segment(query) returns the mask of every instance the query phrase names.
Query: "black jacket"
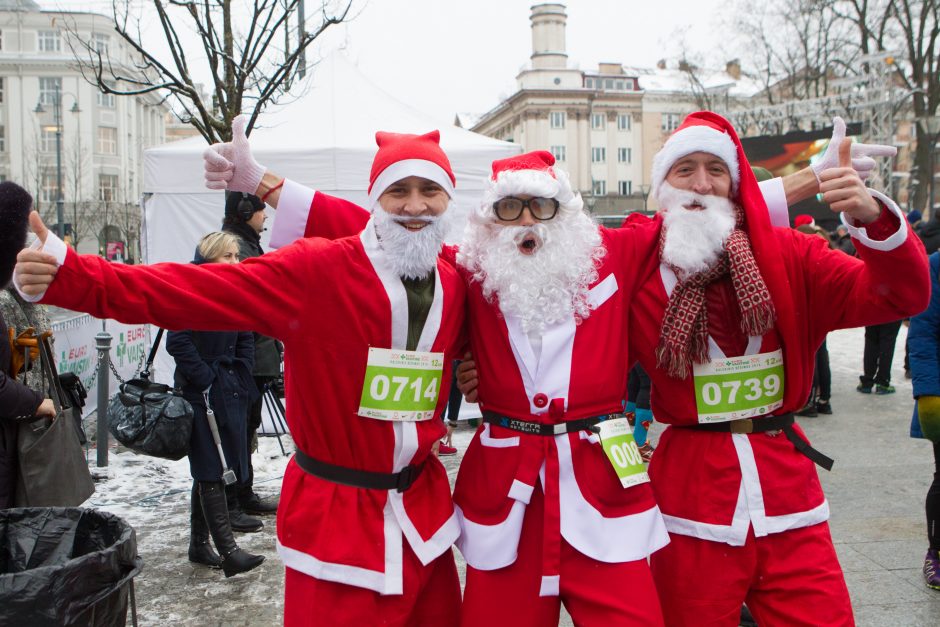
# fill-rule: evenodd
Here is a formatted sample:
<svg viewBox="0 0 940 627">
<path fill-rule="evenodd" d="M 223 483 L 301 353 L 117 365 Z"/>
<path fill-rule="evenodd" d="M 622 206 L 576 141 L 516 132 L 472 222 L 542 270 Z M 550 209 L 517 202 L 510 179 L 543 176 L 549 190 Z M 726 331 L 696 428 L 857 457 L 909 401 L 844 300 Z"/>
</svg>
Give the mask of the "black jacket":
<svg viewBox="0 0 940 627">
<path fill-rule="evenodd" d="M 924 223 L 918 234 L 924 245 L 928 255 L 940 250 L 940 220 L 935 217 L 928 222 Z"/>
<path fill-rule="evenodd" d="M 276 339 L 254 332 L 255 348 L 255 363 L 253 375 L 259 377 L 276 377 L 280 375 L 280 352 Z M 243 261 L 249 258 L 261 256 L 264 252 L 260 243 L 260 235 L 251 227 L 245 223 L 226 219 L 221 230 L 236 236 L 239 243 L 239 261 Z"/>
<path fill-rule="evenodd" d="M 0 312 L 0 379 L 0 508 L 12 507 L 17 475 L 17 439 L 18 425 L 16 418 L 33 416 L 43 400 L 43 396 L 10 377 L 12 353 L 8 338 L 7 323 Z"/>
</svg>

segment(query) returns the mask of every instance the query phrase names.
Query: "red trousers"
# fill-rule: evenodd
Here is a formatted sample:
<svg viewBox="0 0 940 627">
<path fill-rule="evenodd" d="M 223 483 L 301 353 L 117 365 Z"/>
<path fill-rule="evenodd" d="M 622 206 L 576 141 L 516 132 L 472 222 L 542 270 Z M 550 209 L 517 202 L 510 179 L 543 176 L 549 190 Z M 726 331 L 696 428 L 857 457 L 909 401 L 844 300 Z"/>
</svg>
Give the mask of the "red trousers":
<svg viewBox="0 0 940 627">
<path fill-rule="evenodd" d="M 374 591 L 345 584 L 317 579 L 290 568 L 286 569 L 284 623 L 286 627 L 357 627 L 370 626 L 445 627 L 458 625 L 461 599 L 460 586 L 452 550 L 446 552 L 426 566 L 422 565 L 406 541 L 403 543 L 404 591 L 403 595 L 382 595 Z"/>
<path fill-rule="evenodd" d="M 542 572 L 543 529 L 542 518 L 544 499 L 540 486 L 537 486 L 526 509 L 516 561 L 507 567 L 490 571 L 477 570 L 468 565 L 461 626 L 469 627 L 554 627 L 558 625 L 562 601 L 576 625 L 623 626 L 662 626 L 663 618 L 655 586 L 646 560 L 621 563 L 604 563 L 583 555 L 561 538 L 559 596 L 539 597 Z"/>
<path fill-rule="evenodd" d="M 760 627 L 786 626 L 791 627 L 824 625 L 828 627 L 855 625 L 847 587 L 833 546 L 827 522 L 811 526 L 755 538 L 751 529 L 744 546 L 738 547 L 671 533 L 671 543 L 651 556 L 651 567 L 661 601 L 666 624 L 677 627 L 738 626 L 741 604 L 746 603 Z"/>
</svg>

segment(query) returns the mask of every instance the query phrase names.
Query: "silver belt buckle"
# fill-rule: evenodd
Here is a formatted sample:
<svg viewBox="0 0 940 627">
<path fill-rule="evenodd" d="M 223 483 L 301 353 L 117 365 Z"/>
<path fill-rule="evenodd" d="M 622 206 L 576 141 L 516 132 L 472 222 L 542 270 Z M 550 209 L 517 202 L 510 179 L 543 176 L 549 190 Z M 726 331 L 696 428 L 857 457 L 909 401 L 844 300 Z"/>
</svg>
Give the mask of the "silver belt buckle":
<svg viewBox="0 0 940 627">
<path fill-rule="evenodd" d="M 753 419 L 741 419 L 739 420 L 735 420 L 730 423 L 730 432 L 736 434 L 748 434 L 753 433 Z"/>
<path fill-rule="evenodd" d="M 553 425 L 553 431 L 555 435 L 561 435 L 567 433 L 567 427 L 566 423 L 561 423 Z"/>
</svg>

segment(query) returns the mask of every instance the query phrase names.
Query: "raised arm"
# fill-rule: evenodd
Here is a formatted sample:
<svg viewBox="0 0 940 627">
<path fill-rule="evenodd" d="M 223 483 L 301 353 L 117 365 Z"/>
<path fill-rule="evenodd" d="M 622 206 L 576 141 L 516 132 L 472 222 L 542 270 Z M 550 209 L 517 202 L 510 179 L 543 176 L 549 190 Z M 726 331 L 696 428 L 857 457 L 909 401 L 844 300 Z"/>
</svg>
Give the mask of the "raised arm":
<svg viewBox="0 0 940 627">
<path fill-rule="evenodd" d="M 284 339 L 300 326 L 305 306 L 310 304 L 310 282 L 316 271 L 317 251 L 329 243 L 322 240 L 304 240 L 296 245 L 234 265 L 222 264 L 201 265 L 165 263 L 148 266 L 130 266 L 110 263 L 96 256 L 76 254 L 46 228 L 34 211 L 30 218 L 39 246 L 21 251 L 14 275 L 14 284 L 25 298 L 62 307 L 128 323 L 152 323 L 170 329 L 217 330 L 254 330 L 267 335 Z"/>
</svg>

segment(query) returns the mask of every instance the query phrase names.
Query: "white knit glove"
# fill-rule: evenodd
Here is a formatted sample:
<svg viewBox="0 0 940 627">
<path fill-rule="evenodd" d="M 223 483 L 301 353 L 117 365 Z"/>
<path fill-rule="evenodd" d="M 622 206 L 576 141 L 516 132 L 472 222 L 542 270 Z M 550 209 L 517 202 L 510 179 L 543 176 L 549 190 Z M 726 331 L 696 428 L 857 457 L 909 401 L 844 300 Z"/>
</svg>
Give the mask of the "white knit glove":
<svg viewBox="0 0 940 627">
<path fill-rule="evenodd" d="M 232 122 L 232 141 L 213 144 L 203 152 L 206 185 L 208 189 L 225 190 L 254 194 L 263 178 L 266 169 L 254 160 L 245 131 L 249 116 L 239 115 Z"/>
<path fill-rule="evenodd" d="M 864 182 L 870 175 L 876 164 L 874 157 L 890 157 L 897 154 L 896 147 L 891 146 L 871 144 L 853 143 L 851 148 L 852 166 Z M 845 137 L 846 127 L 844 120 L 836 115 L 833 119 L 833 134 L 822 158 L 816 163 L 810 166 L 819 182 L 822 171 L 839 166 L 839 146 Z"/>
</svg>

